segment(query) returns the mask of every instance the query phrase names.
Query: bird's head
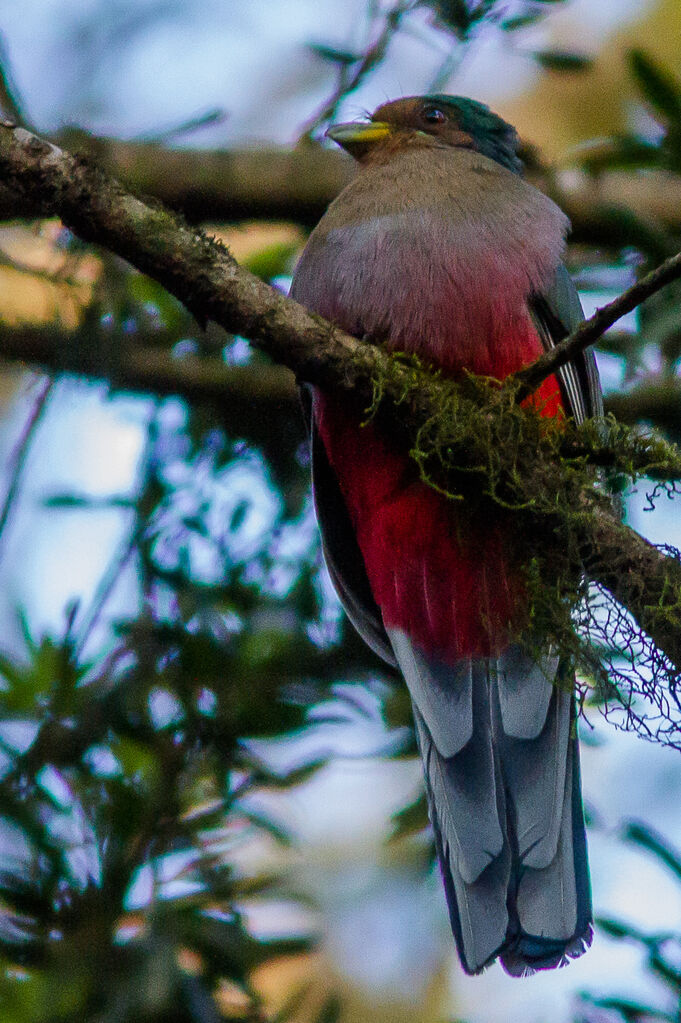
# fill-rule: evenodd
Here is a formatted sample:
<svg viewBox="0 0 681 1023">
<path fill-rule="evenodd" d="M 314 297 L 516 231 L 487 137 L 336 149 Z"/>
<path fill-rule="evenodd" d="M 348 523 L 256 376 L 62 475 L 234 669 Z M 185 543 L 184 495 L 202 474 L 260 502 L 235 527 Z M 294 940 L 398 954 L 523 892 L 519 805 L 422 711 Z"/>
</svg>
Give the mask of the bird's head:
<svg viewBox="0 0 681 1023">
<path fill-rule="evenodd" d="M 366 163 L 389 158 L 390 154 L 409 148 L 455 147 L 473 149 L 515 172 L 520 172 L 522 165 L 517 153 L 518 141 L 515 129 L 483 104 L 472 99 L 437 94 L 421 97 L 408 97 L 386 103 L 377 108 L 368 121 L 339 124 L 330 127 L 326 135 L 340 145 L 361 163 Z"/>
</svg>

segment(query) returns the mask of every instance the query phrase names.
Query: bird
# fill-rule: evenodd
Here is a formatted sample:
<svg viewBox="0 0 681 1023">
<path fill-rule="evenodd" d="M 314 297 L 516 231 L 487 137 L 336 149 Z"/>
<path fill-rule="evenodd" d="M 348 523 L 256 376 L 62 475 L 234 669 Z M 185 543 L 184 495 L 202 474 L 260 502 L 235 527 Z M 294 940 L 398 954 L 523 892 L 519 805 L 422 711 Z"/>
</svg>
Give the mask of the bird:
<svg viewBox="0 0 681 1023">
<path fill-rule="evenodd" d="M 572 678 L 555 650 L 530 651 L 507 628 L 523 595 L 508 526 L 500 509 L 482 514 L 426 485 L 402 443 L 378 422 L 366 422 L 341 394 L 308 385 L 303 389 L 310 436 L 314 504 L 329 574 L 349 618 L 369 647 L 402 674 L 409 690 L 430 818 L 455 942 L 464 972 L 477 975 L 497 960 L 515 977 L 566 964 L 587 950 L 592 938 L 592 913 Z M 523 177 L 517 131 L 480 101 L 438 94 L 400 98 L 382 104 L 366 120 L 330 126 L 327 136 L 354 157 L 358 171 L 313 229 L 294 271 L 291 297 L 352 335 L 414 356 L 454 379 L 467 372 L 502 380 L 556 344 L 584 318 L 578 295 L 562 261 L 569 221 L 555 203 Z M 534 400 L 542 415 L 583 420 L 603 413 L 595 359 L 589 351 L 561 368 L 541 386 Z"/>
</svg>

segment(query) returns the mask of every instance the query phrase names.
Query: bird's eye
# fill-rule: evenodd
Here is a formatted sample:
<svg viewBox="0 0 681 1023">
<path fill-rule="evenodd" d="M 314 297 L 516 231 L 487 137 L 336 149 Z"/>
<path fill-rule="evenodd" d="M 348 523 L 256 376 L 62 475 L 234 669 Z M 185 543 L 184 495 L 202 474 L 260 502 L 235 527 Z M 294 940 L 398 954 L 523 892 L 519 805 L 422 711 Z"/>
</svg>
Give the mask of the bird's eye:
<svg viewBox="0 0 681 1023">
<path fill-rule="evenodd" d="M 439 125 L 446 122 L 447 118 L 443 111 L 438 108 L 433 107 L 429 107 L 424 110 L 423 118 L 429 125 Z"/>
</svg>

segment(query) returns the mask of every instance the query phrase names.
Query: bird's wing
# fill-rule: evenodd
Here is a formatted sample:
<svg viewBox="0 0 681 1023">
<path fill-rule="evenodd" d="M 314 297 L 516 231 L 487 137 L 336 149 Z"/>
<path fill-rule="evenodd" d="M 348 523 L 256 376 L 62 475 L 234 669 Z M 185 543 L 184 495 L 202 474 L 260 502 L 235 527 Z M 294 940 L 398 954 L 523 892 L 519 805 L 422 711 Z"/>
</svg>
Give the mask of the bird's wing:
<svg viewBox="0 0 681 1023">
<path fill-rule="evenodd" d="M 582 322 L 584 316 L 576 288 L 565 268 L 561 263 L 550 287 L 541 294 L 532 295 L 529 302 L 530 312 L 544 346 L 548 350 L 554 347 Z M 578 423 L 589 417 L 603 416 L 603 401 L 593 350 L 587 351 L 559 369 L 557 373 L 564 399 L 571 414 Z"/>
<path fill-rule="evenodd" d="M 303 409 L 310 439 L 312 486 L 316 514 L 322 541 L 324 559 L 332 581 L 348 617 L 367 645 L 391 666 L 396 667 L 397 663 L 390 643 L 384 629 L 381 613 L 373 598 L 364 563 L 347 508 L 334 472 L 331 466 L 312 411 L 313 391 L 308 385 L 301 388 Z"/>
</svg>

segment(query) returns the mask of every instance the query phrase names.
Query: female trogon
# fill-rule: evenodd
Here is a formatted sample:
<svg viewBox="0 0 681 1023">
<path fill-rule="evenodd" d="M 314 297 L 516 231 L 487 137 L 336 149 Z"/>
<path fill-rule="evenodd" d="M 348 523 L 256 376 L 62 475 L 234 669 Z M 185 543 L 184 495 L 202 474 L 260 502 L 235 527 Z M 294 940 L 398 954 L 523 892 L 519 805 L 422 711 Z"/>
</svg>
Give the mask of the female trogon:
<svg viewBox="0 0 681 1023">
<path fill-rule="evenodd" d="M 474 514 L 425 485 L 402 447 L 374 424 L 363 426 L 340 396 L 317 390 L 310 397 L 314 497 L 328 568 L 349 617 L 369 645 L 403 673 L 411 695 L 431 817 L 455 939 L 464 969 L 475 974 L 498 958 L 513 976 L 560 965 L 583 952 L 591 940 L 591 904 L 572 696 L 565 684 L 554 684 L 562 667 L 550 651 L 536 659 L 508 638 L 508 624 L 523 593 L 502 513 Z M 421 357 L 453 376 L 466 370 L 500 379 L 531 361 L 583 319 L 577 294 L 561 262 L 568 220 L 552 201 L 521 178 L 515 130 L 481 103 L 464 98 L 437 95 L 402 99 L 379 106 L 368 122 L 334 126 L 327 134 L 358 160 L 359 173 L 332 204 L 312 234 L 295 271 L 292 296 L 351 333 Z M 589 353 L 545 383 L 536 399 L 544 415 L 586 418 L 602 411 L 594 359 Z"/>
</svg>

